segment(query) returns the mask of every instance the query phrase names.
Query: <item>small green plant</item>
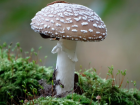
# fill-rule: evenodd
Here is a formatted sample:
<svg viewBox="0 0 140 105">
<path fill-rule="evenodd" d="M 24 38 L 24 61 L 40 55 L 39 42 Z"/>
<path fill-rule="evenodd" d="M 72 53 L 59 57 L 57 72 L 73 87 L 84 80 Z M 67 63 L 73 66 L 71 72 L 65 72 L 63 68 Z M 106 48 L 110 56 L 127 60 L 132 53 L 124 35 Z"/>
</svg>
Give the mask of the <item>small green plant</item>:
<svg viewBox="0 0 140 105">
<path fill-rule="evenodd" d="M 11 93 L 7 91 L 7 95 L 8 93 L 10 100 L 11 98 L 11 102 L 15 102 L 13 103 L 17 104 L 15 100 L 14 101 L 14 96 L 10 94 Z"/>
</svg>

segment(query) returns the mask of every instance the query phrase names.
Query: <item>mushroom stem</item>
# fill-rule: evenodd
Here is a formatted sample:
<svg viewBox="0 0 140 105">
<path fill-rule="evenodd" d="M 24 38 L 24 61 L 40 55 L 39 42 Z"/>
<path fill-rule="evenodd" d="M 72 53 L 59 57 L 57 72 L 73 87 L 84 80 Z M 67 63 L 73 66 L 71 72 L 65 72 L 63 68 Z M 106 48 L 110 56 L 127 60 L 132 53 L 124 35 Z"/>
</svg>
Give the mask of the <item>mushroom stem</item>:
<svg viewBox="0 0 140 105">
<path fill-rule="evenodd" d="M 77 43 L 76 41 L 72 41 L 63 39 L 60 39 L 57 44 L 52 50 L 53 55 L 55 53 L 57 53 L 57 57 L 56 68 L 57 69 L 56 80 L 60 80 L 60 81 L 64 86 L 64 88 L 63 88 L 59 85 L 56 86 L 56 89 L 57 95 L 67 91 L 71 91 L 69 90 L 73 89 L 74 85 L 74 76 L 75 66 L 75 62 L 79 61 L 78 60 L 76 54 L 76 47 Z"/>
</svg>

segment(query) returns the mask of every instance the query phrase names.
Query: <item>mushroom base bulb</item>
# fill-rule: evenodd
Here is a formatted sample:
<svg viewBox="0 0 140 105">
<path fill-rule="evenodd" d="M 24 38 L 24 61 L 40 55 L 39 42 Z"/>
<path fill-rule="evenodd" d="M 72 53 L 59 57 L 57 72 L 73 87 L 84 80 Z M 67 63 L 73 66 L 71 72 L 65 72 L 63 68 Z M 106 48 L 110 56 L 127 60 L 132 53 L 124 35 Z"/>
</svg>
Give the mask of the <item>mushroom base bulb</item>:
<svg viewBox="0 0 140 105">
<path fill-rule="evenodd" d="M 74 76 L 75 66 L 75 62 L 79 61 L 78 60 L 76 56 L 76 47 L 77 43 L 76 41 L 72 41 L 68 40 L 60 39 L 60 42 L 59 40 L 57 44 L 52 50 L 53 55 L 55 53 L 57 53 L 57 58 L 56 67 L 57 71 L 56 76 L 56 80 L 60 80 L 60 81 L 64 86 L 64 88 L 60 87 L 62 86 L 57 85 L 56 87 L 57 95 L 67 91 L 71 91 L 69 90 L 73 89 L 74 85 Z"/>
</svg>

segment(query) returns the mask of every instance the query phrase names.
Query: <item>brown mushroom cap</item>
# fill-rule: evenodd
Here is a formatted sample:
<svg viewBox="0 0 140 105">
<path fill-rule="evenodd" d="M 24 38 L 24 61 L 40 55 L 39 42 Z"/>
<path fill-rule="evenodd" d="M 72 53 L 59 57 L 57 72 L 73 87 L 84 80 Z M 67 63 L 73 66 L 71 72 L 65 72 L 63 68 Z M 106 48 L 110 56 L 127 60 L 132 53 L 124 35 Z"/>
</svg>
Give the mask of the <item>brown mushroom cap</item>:
<svg viewBox="0 0 140 105">
<path fill-rule="evenodd" d="M 106 26 L 99 16 L 92 10 L 90 8 L 77 4 L 59 3 L 54 3 L 56 4 L 49 5 L 41 10 L 42 11 L 37 12 L 35 16 L 32 20 L 31 24 L 31 28 L 36 32 L 52 37 L 66 39 L 70 40 L 91 41 L 100 41 L 104 40 L 107 34 L 107 30 Z"/>
<path fill-rule="evenodd" d="M 102 99 L 100 98 L 102 97 L 98 95 L 96 98 L 98 100 Z"/>
</svg>

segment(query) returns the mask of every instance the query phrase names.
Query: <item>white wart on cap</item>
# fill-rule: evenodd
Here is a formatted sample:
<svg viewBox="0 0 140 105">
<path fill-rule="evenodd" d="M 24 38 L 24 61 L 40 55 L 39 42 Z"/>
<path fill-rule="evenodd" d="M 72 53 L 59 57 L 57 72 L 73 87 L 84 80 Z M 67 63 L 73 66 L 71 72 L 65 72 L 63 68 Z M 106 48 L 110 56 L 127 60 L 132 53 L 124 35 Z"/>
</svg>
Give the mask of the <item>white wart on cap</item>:
<svg viewBox="0 0 140 105">
<path fill-rule="evenodd" d="M 64 39 L 80 41 L 100 41 L 104 40 L 107 34 L 107 30 L 106 26 L 99 16 L 92 10 L 82 5 L 77 4 L 59 3 L 54 3 L 56 4 L 49 5 L 41 10 L 42 11 L 37 12 L 35 16 L 32 20 L 31 24 L 31 28 L 36 32 L 52 37 L 60 38 Z"/>
</svg>

